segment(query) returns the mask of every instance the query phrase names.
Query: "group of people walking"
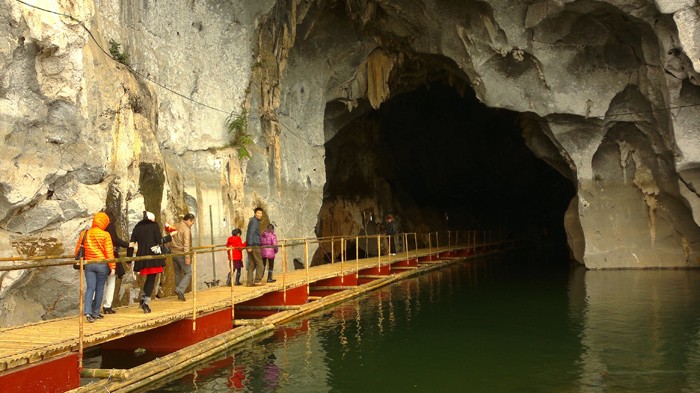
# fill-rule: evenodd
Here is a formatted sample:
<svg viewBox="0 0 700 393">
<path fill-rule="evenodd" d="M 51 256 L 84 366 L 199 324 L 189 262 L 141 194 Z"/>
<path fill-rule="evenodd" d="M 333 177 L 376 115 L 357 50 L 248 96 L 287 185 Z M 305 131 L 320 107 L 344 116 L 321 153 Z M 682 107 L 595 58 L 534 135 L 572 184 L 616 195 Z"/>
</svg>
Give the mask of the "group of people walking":
<svg viewBox="0 0 700 393">
<path fill-rule="evenodd" d="M 232 270 L 227 279 L 227 285 L 231 285 L 232 276 L 235 272 L 235 280 L 232 285 L 242 285 L 240 279 L 243 266 L 242 255 L 242 249 L 245 247 L 248 255 L 248 264 L 246 270 L 246 286 L 262 285 L 262 281 L 266 266 L 268 270 L 267 283 L 277 282 L 273 277 L 274 262 L 275 256 L 278 251 L 278 241 L 272 224 L 267 225 L 266 230 L 261 234 L 260 229 L 261 225 L 260 223 L 264 213 L 262 208 L 258 207 L 254 209 L 254 216 L 250 219 L 246 234 L 246 240 L 244 243 L 241 237 L 242 231 L 238 228 L 234 229 L 227 241 L 228 257 Z"/>
<path fill-rule="evenodd" d="M 153 213 L 144 211 L 142 220 L 135 225 L 129 242 L 120 239 L 116 233 L 114 214 L 99 212 L 94 215 L 91 228 L 81 233 L 75 249 L 76 256 L 83 247 L 85 261 L 119 258 L 120 248 L 127 248 L 127 256 L 133 256 L 134 250 L 137 257 L 155 256 L 162 255 L 167 243 L 178 255 L 172 256 L 176 269 L 176 294 L 180 300 L 185 301 L 184 293 L 191 280 L 190 258 L 191 240 L 190 229 L 196 219 L 190 212 L 175 226 L 175 231 L 163 236 Z M 126 273 L 120 262 L 85 264 L 84 271 L 86 282 L 83 311 L 88 323 L 104 318 L 104 314 L 112 314 L 116 313 L 112 306 L 117 277 L 121 278 Z M 150 302 L 158 274 L 163 272 L 166 258 L 149 258 L 133 262 L 133 271 L 145 277 L 140 302 L 140 306 L 144 313 L 151 313 Z M 99 312 L 101 306 L 104 313 Z"/>
<path fill-rule="evenodd" d="M 94 215 L 91 228 L 81 232 L 75 250 L 76 256 L 83 247 L 85 261 L 119 258 L 119 252 L 124 248 L 128 249 L 126 256 L 153 257 L 133 262 L 132 270 L 145 277 L 139 304 L 144 313 L 151 313 L 150 303 L 158 274 L 163 272 L 166 258 L 158 258 L 153 256 L 162 256 L 167 244 L 171 249 L 176 281 L 175 293 L 180 301 L 186 301 L 185 292 L 192 279 L 191 260 L 192 241 L 191 228 L 195 221 L 195 216 L 190 213 L 186 214 L 181 221 L 176 224 L 173 231 L 163 236 L 153 213 L 144 210 L 142 220 L 137 223 L 132 232 L 129 242 L 120 239 L 116 233 L 115 218 L 111 212 L 99 212 Z M 241 285 L 241 271 L 243 267 L 242 250 L 246 249 L 248 258 L 246 286 L 262 285 L 265 269 L 268 268 L 267 283 L 276 282 L 273 278 L 274 260 L 279 248 L 273 224 L 267 225 L 266 231 L 260 231 L 263 208 L 254 208 L 254 216 L 249 221 L 245 243 L 241 237 L 242 231 L 238 228 L 234 229 L 226 244 L 228 258 L 232 268 L 227 281 L 227 285 Z M 86 283 L 83 311 L 88 323 L 104 318 L 103 314 L 112 314 L 116 313 L 112 306 L 117 277 L 121 278 L 126 273 L 121 263 L 87 263 L 84 268 Z"/>
</svg>

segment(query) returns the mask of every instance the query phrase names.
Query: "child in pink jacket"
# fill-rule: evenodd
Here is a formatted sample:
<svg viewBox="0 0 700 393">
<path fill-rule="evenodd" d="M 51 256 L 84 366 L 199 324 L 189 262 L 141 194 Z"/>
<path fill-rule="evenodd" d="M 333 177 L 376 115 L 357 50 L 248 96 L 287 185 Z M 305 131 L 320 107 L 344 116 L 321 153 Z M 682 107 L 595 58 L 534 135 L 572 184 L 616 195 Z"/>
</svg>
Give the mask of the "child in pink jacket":
<svg viewBox="0 0 700 393">
<path fill-rule="evenodd" d="M 274 232 L 274 226 L 271 224 L 269 224 L 266 229 L 261 236 L 261 244 L 263 248 L 261 252 L 263 260 L 263 270 L 267 264 L 268 272 L 268 277 L 267 282 L 270 283 L 277 281 L 272 278 L 274 264 L 274 260 L 275 256 L 278 251 L 277 243 L 277 238 Z M 275 247 L 268 247 L 273 246 Z"/>
</svg>

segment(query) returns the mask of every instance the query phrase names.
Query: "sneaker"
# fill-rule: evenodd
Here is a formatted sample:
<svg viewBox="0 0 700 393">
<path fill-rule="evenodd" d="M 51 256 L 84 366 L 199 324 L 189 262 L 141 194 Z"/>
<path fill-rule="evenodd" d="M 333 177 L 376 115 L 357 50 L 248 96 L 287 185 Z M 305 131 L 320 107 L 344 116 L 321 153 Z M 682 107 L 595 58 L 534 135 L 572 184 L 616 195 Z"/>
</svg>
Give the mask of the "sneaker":
<svg viewBox="0 0 700 393">
<path fill-rule="evenodd" d="M 185 294 L 179 291 L 175 291 L 176 294 L 179 300 L 184 301 L 186 301 L 186 299 L 184 295 Z"/>
<path fill-rule="evenodd" d="M 87 322 L 91 323 L 95 322 L 95 320 L 92 316 L 92 315 L 87 314 L 85 315 Z"/>
<path fill-rule="evenodd" d="M 146 313 L 151 313 L 151 310 L 148 304 L 144 303 L 143 302 L 142 306 L 141 306 L 145 314 Z"/>
<path fill-rule="evenodd" d="M 241 286 L 243 284 L 239 282 L 237 282 L 233 285 L 237 286 Z"/>
<path fill-rule="evenodd" d="M 276 282 L 276 280 L 271 278 L 270 277 L 267 281 L 268 283 L 272 283 Z"/>
<path fill-rule="evenodd" d="M 103 307 L 103 313 L 106 314 L 114 314 L 117 312 L 110 307 Z"/>
<path fill-rule="evenodd" d="M 91 316 L 95 319 L 103 319 L 104 317 L 104 315 L 98 313 L 99 314 L 95 315 Z"/>
</svg>

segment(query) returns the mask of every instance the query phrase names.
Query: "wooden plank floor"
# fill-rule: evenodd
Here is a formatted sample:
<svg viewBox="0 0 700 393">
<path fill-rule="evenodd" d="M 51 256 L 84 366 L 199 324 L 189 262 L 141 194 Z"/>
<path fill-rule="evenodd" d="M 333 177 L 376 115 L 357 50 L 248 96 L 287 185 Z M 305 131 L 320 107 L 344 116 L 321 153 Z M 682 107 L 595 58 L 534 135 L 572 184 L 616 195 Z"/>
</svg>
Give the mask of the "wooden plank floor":
<svg viewBox="0 0 700 393">
<path fill-rule="evenodd" d="M 175 321 L 192 318 L 195 307 L 198 315 L 231 307 L 232 303 L 231 287 L 223 286 L 196 291 L 196 304 L 194 293 L 186 293 L 187 301 L 183 302 L 174 297 L 151 300 L 152 313 L 146 314 L 136 305 L 118 308 L 116 314 L 106 315 L 104 319 L 91 323 L 84 323 L 84 348 L 94 346 L 112 340 L 165 325 Z M 22 326 L 0 329 L 0 372 L 24 365 L 78 351 L 79 321 L 76 316 L 39 322 Z M 306 269 L 290 271 L 286 273 L 276 273 L 277 282 L 253 287 L 237 286 L 233 287 L 233 305 L 259 297 L 266 293 L 294 288 L 320 280 L 354 273 L 361 270 L 378 266 L 378 257 L 357 260 L 339 262 L 312 267 L 308 269 L 308 278 Z M 381 265 L 386 266 L 394 262 L 465 248 L 466 247 L 443 247 L 431 250 L 421 249 L 398 255 L 381 257 Z"/>
</svg>

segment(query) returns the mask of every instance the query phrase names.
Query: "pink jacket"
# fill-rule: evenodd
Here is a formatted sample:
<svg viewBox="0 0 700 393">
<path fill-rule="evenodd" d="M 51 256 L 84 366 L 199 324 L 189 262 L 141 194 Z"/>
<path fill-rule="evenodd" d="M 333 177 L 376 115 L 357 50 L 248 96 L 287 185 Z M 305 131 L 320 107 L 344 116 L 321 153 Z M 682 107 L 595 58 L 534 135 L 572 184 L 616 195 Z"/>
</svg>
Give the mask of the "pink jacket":
<svg viewBox="0 0 700 393">
<path fill-rule="evenodd" d="M 261 236 L 261 246 L 268 246 L 272 245 L 277 246 L 278 242 L 275 233 L 271 231 L 265 230 Z M 262 257 L 265 258 L 274 259 L 275 255 L 278 251 L 278 247 L 263 247 L 261 251 Z"/>
</svg>

